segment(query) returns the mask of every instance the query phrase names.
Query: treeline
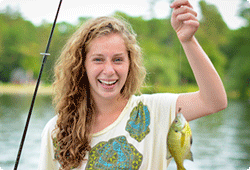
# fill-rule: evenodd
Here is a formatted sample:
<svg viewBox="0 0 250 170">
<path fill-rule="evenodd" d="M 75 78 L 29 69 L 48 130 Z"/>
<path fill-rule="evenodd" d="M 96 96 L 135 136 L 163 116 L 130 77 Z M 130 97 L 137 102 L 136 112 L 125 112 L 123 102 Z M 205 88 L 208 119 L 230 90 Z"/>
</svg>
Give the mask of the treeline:
<svg viewBox="0 0 250 170">
<path fill-rule="evenodd" d="M 210 58 L 223 80 L 229 95 L 229 96 L 236 97 L 243 99 L 248 99 L 249 95 L 250 69 L 250 24 L 250 9 L 243 3 L 247 0 L 243 0 L 240 15 L 247 20 L 248 25 L 236 30 L 230 30 L 215 6 L 207 4 L 204 0 L 200 0 L 199 4 L 202 12 L 202 18 L 200 21 L 200 27 L 196 35 L 196 37 Z M 175 33 L 170 24 L 170 18 L 162 19 L 154 19 L 146 20 L 141 17 L 132 17 L 116 11 L 115 15 L 122 17 L 130 23 L 137 34 L 139 43 L 143 50 L 145 65 L 148 71 L 147 82 L 147 86 L 158 87 L 176 87 L 196 84 L 194 76 Z M 15 77 L 18 77 L 18 72 L 30 73 L 31 78 L 36 79 L 39 73 L 42 57 L 38 55 L 46 50 L 45 49 L 52 24 L 44 21 L 40 26 L 33 25 L 30 21 L 26 21 L 18 11 L 14 11 L 8 6 L 0 15 L 0 82 L 15 82 Z M 46 63 L 42 79 L 46 83 L 50 84 L 53 80 L 53 66 L 67 40 L 72 34 L 87 18 L 81 17 L 78 25 L 73 25 L 65 22 L 57 23 L 50 49 L 50 55 Z"/>
</svg>

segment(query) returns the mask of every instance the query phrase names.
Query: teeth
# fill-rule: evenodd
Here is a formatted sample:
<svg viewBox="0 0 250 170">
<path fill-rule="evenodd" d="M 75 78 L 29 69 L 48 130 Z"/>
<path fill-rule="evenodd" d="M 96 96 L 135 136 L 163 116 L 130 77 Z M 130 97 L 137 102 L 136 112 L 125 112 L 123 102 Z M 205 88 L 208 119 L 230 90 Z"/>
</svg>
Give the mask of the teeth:
<svg viewBox="0 0 250 170">
<path fill-rule="evenodd" d="M 101 83 L 109 85 L 113 84 L 117 82 L 117 80 L 113 81 L 109 81 L 99 80 Z"/>
</svg>

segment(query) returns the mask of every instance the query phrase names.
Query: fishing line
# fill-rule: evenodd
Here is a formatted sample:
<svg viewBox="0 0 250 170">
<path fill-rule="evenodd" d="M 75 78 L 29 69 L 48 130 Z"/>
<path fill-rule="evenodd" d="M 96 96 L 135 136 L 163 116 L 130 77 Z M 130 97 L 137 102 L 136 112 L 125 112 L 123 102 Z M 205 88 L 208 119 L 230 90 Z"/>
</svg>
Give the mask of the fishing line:
<svg viewBox="0 0 250 170">
<path fill-rule="evenodd" d="M 182 69 L 182 55 L 181 57 L 182 51 L 182 47 L 180 43 L 179 50 L 179 64 L 180 62 L 179 67 L 179 84 L 181 87 L 182 83 L 182 77 L 181 73 Z"/>
<path fill-rule="evenodd" d="M 29 123 L 35 101 L 37 93 L 41 78 L 44 66 L 48 55 L 50 55 L 49 53 L 49 49 L 52 38 L 56 23 L 59 12 L 61 6 L 62 0 L 60 0 L 56 15 L 54 21 L 50 34 L 46 49 L 44 53 L 41 53 L 42 56 L 43 54 L 43 59 L 41 67 L 38 78 L 37 82 L 33 96 L 29 112 L 27 118 L 26 123 L 23 134 L 19 148 L 19 149 L 16 160 L 14 168 L 14 170 L 17 170 L 19 162 L 21 155 L 22 150 L 24 143 L 28 128 Z"/>
</svg>

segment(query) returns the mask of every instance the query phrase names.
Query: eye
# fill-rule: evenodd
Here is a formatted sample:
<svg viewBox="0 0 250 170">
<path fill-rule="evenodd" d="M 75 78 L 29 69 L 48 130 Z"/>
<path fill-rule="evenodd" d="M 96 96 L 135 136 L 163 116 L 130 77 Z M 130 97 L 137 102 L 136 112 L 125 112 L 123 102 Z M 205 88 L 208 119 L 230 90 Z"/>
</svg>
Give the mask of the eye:
<svg viewBox="0 0 250 170">
<path fill-rule="evenodd" d="M 176 123 L 179 121 L 177 120 L 173 121 Z"/>
<path fill-rule="evenodd" d="M 124 60 L 121 58 L 117 58 L 113 61 L 116 62 L 122 62 Z"/>
<path fill-rule="evenodd" d="M 104 60 L 101 58 L 94 58 L 93 61 L 96 62 L 100 62 Z"/>
</svg>

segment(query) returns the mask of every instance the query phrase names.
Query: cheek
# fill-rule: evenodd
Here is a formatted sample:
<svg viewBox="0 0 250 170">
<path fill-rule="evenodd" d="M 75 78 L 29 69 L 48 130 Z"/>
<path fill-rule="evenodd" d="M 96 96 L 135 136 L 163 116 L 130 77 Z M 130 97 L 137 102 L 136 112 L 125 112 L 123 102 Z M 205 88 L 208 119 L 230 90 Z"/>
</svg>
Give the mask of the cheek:
<svg viewBox="0 0 250 170">
<path fill-rule="evenodd" d="M 128 77 L 129 73 L 129 66 L 126 70 L 126 77 Z"/>
<path fill-rule="evenodd" d="M 130 67 L 130 63 L 128 63 L 126 68 L 127 76 L 128 76 L 131 68 Z"/>
<path fill-rule="evenodd" d="M 90 83 L 93 78 L 94 74 L 93 66 L 92 68 L 90 64 L 91 63 L 86 62 L 85 64 L 86 74 L 88 78 L 88 79 Z"/>
<path fill-rule="evenodd" d="M 87 68 L 87 73 L 88 79 L 94 79 L 98 76 L 99 72 L 100 72 L 98 68 L 92 67 L 88 69 Z"/>
<path fill-rule="evenodd" d="M 100 70 L 100 67 L 95 66 L 94 64 L 87 60 L 85 63 L 85 67 L 87 75 L 89 78 L 90 76 L 93 77 L 96 73 L 97 75 L 98 70 Z"/>
<path fill-rule="evenodd" d="M 125 68 L 123 68 L 123 72 L 124 84 L 127 80 L 129 75 L 129 67 L 128 66 Z"/>
</svg>

